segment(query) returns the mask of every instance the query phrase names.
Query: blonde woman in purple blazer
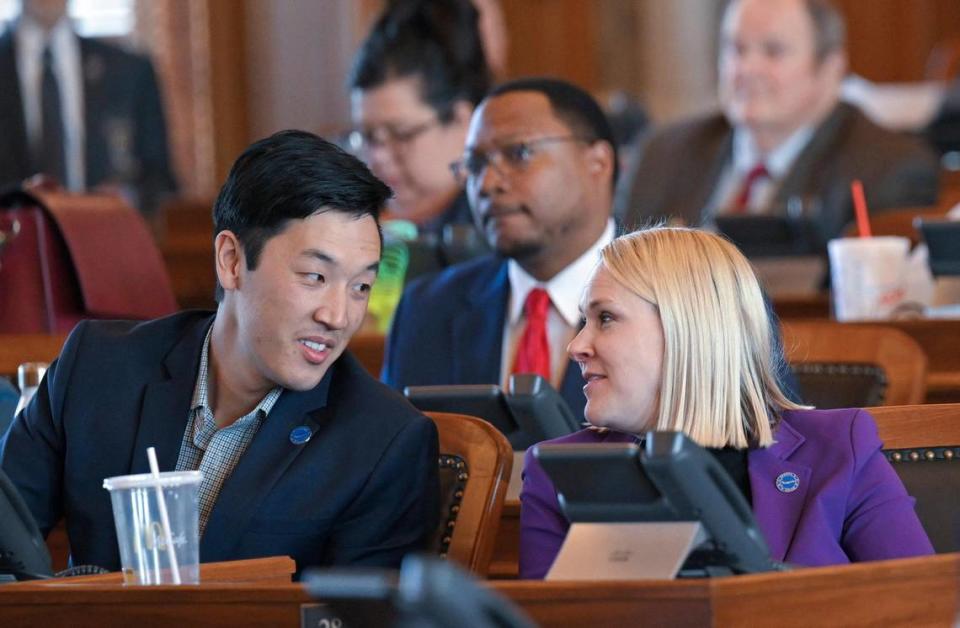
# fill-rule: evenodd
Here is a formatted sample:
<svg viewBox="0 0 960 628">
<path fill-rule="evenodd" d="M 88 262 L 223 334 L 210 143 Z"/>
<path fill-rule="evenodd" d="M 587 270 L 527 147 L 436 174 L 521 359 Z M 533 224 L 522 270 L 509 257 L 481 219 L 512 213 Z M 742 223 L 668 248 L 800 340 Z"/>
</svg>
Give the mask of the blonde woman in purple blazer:
<svg viewBox="0 0 960 628">
<path fill-rule="evenodd" d="M 567 350 L 582 370 L 586 399 L 585 416 L 591 427 L 550 443 L 636 442 L 649 430 L 681 431 L 716 455 L 750 503 L 774 559 L 798 565 L 826 565 L 931 554 L 933 549 L 914 511 L 913 501 L 884 457 L 874 421 L 867 411 L 856 409 L 818 411 L 789 401 L 776 382 L 769 321 L 759 285 L 746 258 L 730 243 L 717 235 L 699 230 L 661 227 L 635 232 L 616 239 L 603 250 L 602 259 L 585 290 L 581 305 L 584 325 Z M 569 527 L 549 478 L 528 450 L 525 461 L 521 516 L 520 575 L 525 578 L 544 578 L 560 548 Z"/>
</svg>

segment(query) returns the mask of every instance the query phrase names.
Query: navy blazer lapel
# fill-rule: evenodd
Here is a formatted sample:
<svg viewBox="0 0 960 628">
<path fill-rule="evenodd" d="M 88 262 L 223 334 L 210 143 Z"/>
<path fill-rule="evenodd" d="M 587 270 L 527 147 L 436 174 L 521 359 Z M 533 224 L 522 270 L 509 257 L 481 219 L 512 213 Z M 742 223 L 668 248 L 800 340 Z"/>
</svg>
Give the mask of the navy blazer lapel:
<svg viewBox="0 0 960 628">
<path fill-rule="evenodd" d="M 452 365 L 452 381 L 463 384 L 499 384 L 504 324 L 509 294 L 509 283 L 506 262 L 492 260 L 490 273 L 481 273 L 466 295 L 464 307 L 454 320 L 451 327 Z"/>
<path fill-rule="evenodd" d="M 229 559 L 259 504 L 300 453 L 309 445 L 311 439 L 299 439 L 295 444 L 290 434 L 297 427 L 307 427 L 312 437 L 328 419 L 327 396 L 335 364 L 315 389 L 304 392 L 285 390 L 262 424 L 232 473 L 223 484 L 212 511 L 200 546 L 201 560 L 205 562 Z M 339 359 L 349 359 L 348 355 Z"/>
<path fill-rule="evenodd" d="M 754 515 L 767 542 L 773 560 L 783 560 L 788 551 L 806 501 L 812 471 L 810 467 L 793 462 L 788 459 L 806 439 L 786 422 L 781 422 L 775 434 L 776 442 L 770 448 L 751 450 L 748 459 L 748 471 L 750 480 Z M 796 474 L 800 485 L 789 493 L 777 487 L 778 479 L 786 473 Z"/>
<path fill-rule="evenodd" d="M 147 384 L 141 409 L 140 422 L 135 440 L 130 473 L 149 473 L 146 448 L 152 446 L 156 448 L 160 471 L 172 471 L 176 466 L 184 432 L 189 418 L 190 406 L 196 382 L 202 346 L 213 317 L 200 320 L 186 331 L 164 360 L 165 378 Z"/>
</svg>

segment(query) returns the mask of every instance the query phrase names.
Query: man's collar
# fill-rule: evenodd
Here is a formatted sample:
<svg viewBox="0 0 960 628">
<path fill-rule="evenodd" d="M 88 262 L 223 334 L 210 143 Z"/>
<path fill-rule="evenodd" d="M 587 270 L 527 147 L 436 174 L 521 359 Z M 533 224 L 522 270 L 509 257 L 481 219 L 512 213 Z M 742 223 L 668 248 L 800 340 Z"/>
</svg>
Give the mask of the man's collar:
<svg viewBox="0 0 960 628">
<path fill-rule="evenodd" d="M 18 20 L 14 30 L 18 48 L 23 51 L 32 52 L 42 51 L 48 42 L 56 48 L 66 45 L 75 37 L 70 20 L 66 15 L 58 21 L 48 33 L 34 20 L 23 14 Z"/>
<path fill-rule="evenodd" d="M 735 127 L 733 141 L 733 163 L 734 171 L 742 175 L 750 171 L 753 167 L 762 162 L 773 179 L 780 179 L 788 173 L 793 163 L 810 141 L 815 131 L 815 125 L 806 125 L 793 132 L 786 140 L 766 155 L 762 155 L 749 131 L 741 127 Z"/>
<path fill-rule="evenodd" d="M 579 257 L 547 282 L 540 282 L 530 275 L 513 259 L 508 260 L 508 275 L 511 293 L 507 323 L 512 326 L 520 319 L 527 295 L 535 287 L 543 287 L 549 294 L 551 301 L 568 325 L 575 327 L 579 321 L 579 302 L 586 281 L 599 261 L 601 249 L 614 239 L 615 226 L 613 219 L 609 219 L 600 238 Z"/>
</svg>

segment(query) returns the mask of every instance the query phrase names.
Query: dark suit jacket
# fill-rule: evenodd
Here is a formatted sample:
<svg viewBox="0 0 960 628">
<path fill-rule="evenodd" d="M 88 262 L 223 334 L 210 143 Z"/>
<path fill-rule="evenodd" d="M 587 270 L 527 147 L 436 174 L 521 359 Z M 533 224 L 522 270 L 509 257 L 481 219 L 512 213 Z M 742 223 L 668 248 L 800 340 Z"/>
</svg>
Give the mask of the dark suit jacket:
<svg viewBox="0 0 960 628">
<path fill-rule="evenodd" d="M 0 376 L 0 437 L 4 433 L 13 419 L 14 412 L 19 401 L 19 394 L 16 388 L 4 378 Z"/>
<path fill-rule="evenodd" d="M 170 168 L 165 120 L 153 67 L 149 59 L 91 39 L 79 38 L 84 100 L 86 187 L 91 188 L 107 182 L 130 186 L 137 196 L 140 208 L 147 212 L 153 211 L 163 196 L 175 190 L 176 184 Z M 12 185 L 35 173 L 31 163 L 15 55 L 13 31 L 0 37 L 0 187 Z"/>
<path fill-rule="evenodd" d="M 387 341 L 382 380 L 398 390 L 411 385 L 499 384 L 505 316 L 510 292 L 506 261 L 492 256 L 486 256 L 450 267 L 439 273 L 417 279 L 406 289 L 394 315 L 391 331 Z M 559 391 L 576 416 L 582 418 L 585 400 L 582 388 L 584 384 L 578 365 L 569 362 Z"/>
<path fill-rule="evenodd" d="M 870 210 L 902 206 L 930 205 L 936 201 L 939 169 L 937 159 L 921 140 L 883 129 L 871 122 L 857 109 L 847 104 L 839 104 L 818 128 L 784 180 L 773 201 L 774 207 L 784 207 L 791 197 L 819 199 L 820 207 L 811 217 L 817 222 L 825 240 L 838 236 L 853 217 L 850 183 L 855 177 L 862 180 Z M 637 168 L 625 221 L 628 227 L 637 226 L 652 218 L 678 218 L 695 227 L 708 219 L 705 208 L 732 153 L 733 130 L 721 114 L 713 114 L 665 128 L 650 139 Z"/>
<path fill-rule="evenodd" d="M 335 363 L 317 388 L 304 392 L 284 390 L 220 492 L 199 547 L 202 562 L 275 555 L 291 555 L 300 568 L 311 565 L 370 565 L 396 567 L 405 553 L 422 549 L 439 522 L 436 426 L 391 390 L 370 377 L 349 353 Z M 70 336 L 58 360 L 51 365 L 36 396 L 0 443 L 0 465 L 19 489 L 45 535 L 65 515 L 73 562 L 119 569 L 120 563 L 110 499 L 101 484 L 106 477 L 149 472 L 146 447 L 156 446 L 161 471 L 174 470 L 187 422 L 203 341 L 212 317 L 205 312 L 187 312 L 145 323 L 93 321 L 81 323 Z M 314 435 L 304 444 L 293 444 L 289 433 L 298 426 L 307 426 Z"/>
</svg>

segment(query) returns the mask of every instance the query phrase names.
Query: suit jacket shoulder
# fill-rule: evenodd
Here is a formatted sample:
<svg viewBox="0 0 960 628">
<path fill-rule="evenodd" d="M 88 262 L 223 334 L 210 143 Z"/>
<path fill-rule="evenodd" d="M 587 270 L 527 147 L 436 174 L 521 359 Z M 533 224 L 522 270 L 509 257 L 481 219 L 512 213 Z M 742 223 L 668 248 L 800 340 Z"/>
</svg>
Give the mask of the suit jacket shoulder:
<svg viewBox="0 0 960 628">
<path fill-rule="evenodd" d="M 14 186 L 30 174 L 30 161 L 27 136 L 18 73 L 16 65 L 16 56 L 12 30 L 8 29 L 0 38 L 0 83 L 3 87 L 0 91 L 0 191 L 9 186 Z"/>
<path fill-rule="evenodd" d="M 499 382 L 503 327 L 509 289 L 505 262 L 492 256 L 487 256 L 449 267 L 440 272 L 417 279 L 406 289 L 396 310 L 387 342 L 382 380 L 399 390 L 408 385 L 489 384 Z"/>
<path fill-rule="evenodd" d="M 862 181 L 870 211 L 876 211 L 894 207 L 922 206 L 935 203 L 938 192 L 939 164 L 933 152 L 921 139 L 880 127 L 871 121 L 857 107 L 841 102 L 817 128 L 809 143 L 800 154 L 781 184 L 774 202 L 785 206 L 791 197 L 813 200 L 815 205 L 807 208 L 811 216 L 819 225 L 825 240 L 837 236 L 854 217 L 849 185 L 854 178 Z"/>
<path fill-rule="evenodd" d="M 637 228 L 652 220 L 677 218 L 690 225 L 698 225 L 702 218 L 701 213 L 719 177 L 732 145 L 732 131 L 725 118 L 719 112 L 672 124 L 653 133 L 645 144 L 632 181 L 630 199 L 624 217 L 625 226 L 629 229 Z"/>
</svg>

